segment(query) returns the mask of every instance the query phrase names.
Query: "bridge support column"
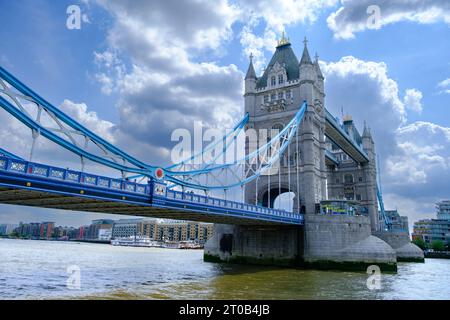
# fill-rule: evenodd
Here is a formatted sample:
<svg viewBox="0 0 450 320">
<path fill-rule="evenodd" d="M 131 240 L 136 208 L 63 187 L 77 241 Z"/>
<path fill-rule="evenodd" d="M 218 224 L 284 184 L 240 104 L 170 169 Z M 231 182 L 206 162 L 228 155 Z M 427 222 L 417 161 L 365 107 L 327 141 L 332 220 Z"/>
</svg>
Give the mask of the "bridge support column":
<svg viewBox="0 0 450 320">
<path fill-rule="evenodd" d="M 397 261 L 410 262 L 424 262 L 424 254 L 422 250 L 417 246 L 410 241 L 409 234 L 405 232 L 387 231 L 378 231 L 373 233 L 373 235 L 381 239 L 390 245 L 394 249 L 396 253 Z"/>
<path fill-rule="evenodd" d="M 302 260 L 303 244 L 303 227 L 295 226 L 268 226 L 228 225 L 216 224 L 213 237 L 205 244 L 204 255 L 204 260 L 208 262 L 223 262 L 266 265 L 285 266 L 295 267 L 300 265 Z"/>
<path fill-rule="evenodd" d="M 305 266 L 320 269 L 336 269 L 366 271 L 367 267 L 371 265 L 376 265 L 383 271 L 397 271 L 397 266 L 396 253 L 387 243 L 371 234 L 371 227 L 370 218 L 363 216 L 333 215 L 325 215 L 319 214 L 317 215 L 305 214 L 305 236 L 304 259 Z"/>
</svg>

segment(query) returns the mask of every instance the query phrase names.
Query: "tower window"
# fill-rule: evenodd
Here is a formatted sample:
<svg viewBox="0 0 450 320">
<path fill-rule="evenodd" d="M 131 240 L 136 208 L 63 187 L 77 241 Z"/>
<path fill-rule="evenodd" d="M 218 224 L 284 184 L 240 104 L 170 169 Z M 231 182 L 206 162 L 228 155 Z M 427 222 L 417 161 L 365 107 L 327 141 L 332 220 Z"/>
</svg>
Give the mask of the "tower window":
<svg viewBox="0 0 450 320">
<path fill-rule="evenodd" d="M 276 85 L 276 78 L 277 77 L 273 76 L 271 78 L 271 85 L 274 86 Z"/>
<path fill-rule="evenodd" d="M 278 124 L 274 124 L 272 127 L 273 130 L 277 130 L 278 132 L 282 131 L 284 126 L 282 124 L 276 123 Z"/>
<path fill-rule="evenodd" d="M 291 90 L 287 90 L 286 93 L 286 99 L 291 99 Z"/>
<path fill-rule="evenodd" d="M 278 82 L 279 84 L 283 84 L 284 82 L 284 77 L 281 73 L 279 76 L 278 74 Z"/>
<path fill-rule="evenodd" d="M 344 183 L 348 184 L 353 183 L 354 179 L 353 181 L 353 175 L 351 174 L 345 174 L 344 179 Z"/>
</svg>

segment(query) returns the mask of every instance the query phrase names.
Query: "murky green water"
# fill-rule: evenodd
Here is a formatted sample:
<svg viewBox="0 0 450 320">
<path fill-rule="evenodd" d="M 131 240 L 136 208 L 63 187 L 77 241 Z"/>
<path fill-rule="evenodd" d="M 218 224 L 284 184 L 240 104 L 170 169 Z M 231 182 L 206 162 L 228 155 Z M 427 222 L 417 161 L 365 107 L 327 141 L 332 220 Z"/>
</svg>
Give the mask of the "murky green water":
<svg viewBox="0 0 450 320">
<path fill-rule="evenodd" d="M 148 248 L 131 248 L 97 244 L 0 239 L 0 299 L 58 299 L 62 298 L 103 299 L 450 299 L 450 260 L 428 259 L 423 264 L 411 263 L 400 263 L 397 274 L 382 274 L 380 290 L 369 290 L 366 284 L 368 277 L 366 273 L 301 270 L 233 265 L 223 265 L 203 262 L 203 250 L 179 250 Z M 67 288 L 68 270 L 70 266 L 80 269 L 80 289 Z"/>
</svg>

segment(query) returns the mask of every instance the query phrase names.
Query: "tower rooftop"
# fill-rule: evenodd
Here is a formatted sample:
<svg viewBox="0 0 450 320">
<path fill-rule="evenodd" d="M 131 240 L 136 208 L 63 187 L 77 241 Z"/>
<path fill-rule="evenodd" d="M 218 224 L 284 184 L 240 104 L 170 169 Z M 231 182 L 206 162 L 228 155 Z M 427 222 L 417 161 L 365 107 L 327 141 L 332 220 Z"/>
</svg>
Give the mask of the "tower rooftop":
<svg viewBox="0 0 450 320">
<path fill-rule="evenodd" d="M 299 70 L 298 66 L 299 62 L 288 40 L 284 36 L 278 41 L 278 45 L 275 52 L 265 70 L 262 76 L 258 79 L 257 84 L 257 88 L 262 88 L 267 86 L 267 82 L 268 74 L 272 68 L 277 62 L 286 69 L 287 77 L 288 81 L 294 80 L 299 78 Z"/>
</svg>

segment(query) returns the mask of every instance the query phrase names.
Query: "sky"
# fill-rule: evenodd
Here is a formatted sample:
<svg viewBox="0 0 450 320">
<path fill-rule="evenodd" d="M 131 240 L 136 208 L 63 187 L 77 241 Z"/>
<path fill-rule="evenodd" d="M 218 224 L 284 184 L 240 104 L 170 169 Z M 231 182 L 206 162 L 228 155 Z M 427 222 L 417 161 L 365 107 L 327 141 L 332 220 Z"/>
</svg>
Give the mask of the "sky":
<svg viewBox="0 0 450 320">
<path fill-rule="evenodd" d="M 176 128 L 192 129 L 196 120 L 210 127 L 232 127 L 243 115 L 243 79 L 249 63 L 249 54 L 253 54 L 256 71 L 259 76 L 272 55 L 283 30 L 287 34 L 297 57 L 301 56 L 304 36 L 308 39 L 309 53 L 318 55 L 325 80 L 326 106 L 334 115 L 340 115 L 342 109 L 352 116 L 361 131 L 364 121 L 371 127 L 380 161 L 380 173 L 385 206 L 409 217 L 410 225 L 416 220 L 435 216 L 434 203 L 450 196 L 450 1 L 416 0 L 270 0 L 218 0 L 152 1 L 86 0 L 80 1 L 22 0 L 14 1 L 0 0 L 0 34 L 3 44 L 0 48 L 0 64 L 46 99 L 107 140 L 148 163 L 164 165 L 169 163 L 170 151 L 174 144 L 169 137 Z M 0 222 L 15 223 L 22 221 L 54 221 L 58 224 L 78 226 L 105 215 L 1 205 Z M 4 111 L 0 109 L 0 146 L 25 158 L 29 158 L 31 133 Z M 76 167 L 78 160 L 59 148 L 39 138 L 33 161 Z M 69 18 L 67 10 L 73 4 L 80 8 L 80 29 L 71 29 L 66 25 Z"/>
</svg>

